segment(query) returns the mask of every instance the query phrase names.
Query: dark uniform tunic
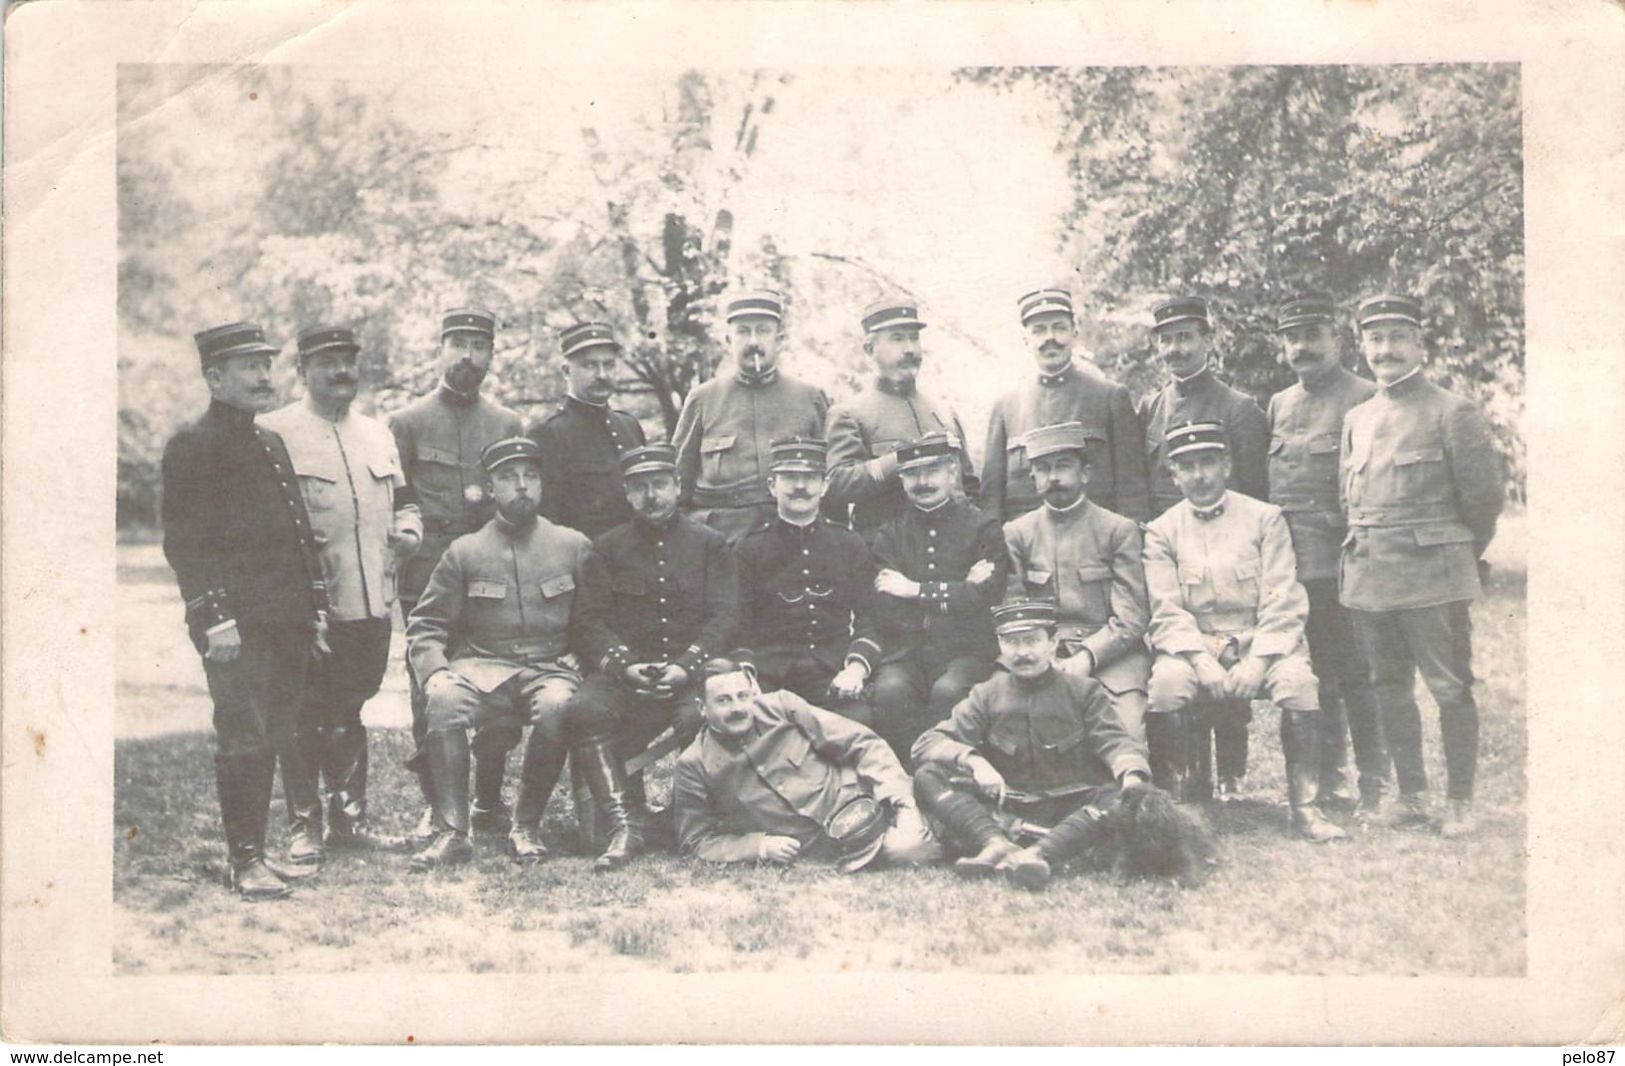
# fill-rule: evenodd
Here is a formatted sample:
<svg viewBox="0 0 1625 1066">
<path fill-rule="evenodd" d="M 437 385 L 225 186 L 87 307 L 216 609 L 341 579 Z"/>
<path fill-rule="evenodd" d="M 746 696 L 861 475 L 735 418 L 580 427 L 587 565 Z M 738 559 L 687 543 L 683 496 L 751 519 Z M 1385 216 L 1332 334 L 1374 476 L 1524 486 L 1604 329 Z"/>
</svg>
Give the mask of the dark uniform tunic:
<svg viewBox="0 0 1625 1066">
<path fill-rule="evenodd" d="M 542 449 L 542 515 L 555 523 L 573 528 L 592 538 L 632 518 L 632 510 L 626 499 L 618 458 L 620 452 L 646 443 L 643 428 L 635 417 L 602 404 L 592 404 L 568 395 L 560 409 L 532 426 L 527 434 Z"/>
<path fill-rule="evenodd" d="M 754 663 L 764 689 L 788 688 L 812 703 L 829 706 L 828 684 L 849 658 L 861 660 L 872 674 L 880 663 L 881 653 L 872 613 L 875 563 L 862 537 L 824 518 L 802 528 L 775 517 L 749 533 L 737 544 L 741 610 L 736 657 Z"/>
<path fill-rule="evenodd" d="M 1097 682 L 1053 669 L 1033 680 L 1023 680 L 1001 669 L 976 686 L 955 706 L 949 719 L 922 733 L 911 754 L 923 780 L 932 779 L 931 793 L 947 784 L 988 803 L 971 785 L 965 761 L 972 753 L 986 759 L 1023 798 L 1006 800 L 1027 818 L 1050 826 L 1116 786 L 1122 775 L 1134 771 L 1150 776 L 1146 748 L 1121 724 L 1104 689 Z"/>
<path fill-rule="evenodd" d="M 1485 418 L 1472 403 L 1433 384 L 1418 371 L 1350 410 L 1345 416 L 1341 449 L 1342 498 L 1349 530 L 1341 555 L 1341 603 L 1355 611 L 1355 631 L 1372 666 L 1374 688 L 1402 793 L 1421 793 L 1427 788 L 1419 713 L 1414 697 L 1414 677 L 1418 666 L 1439 707 L 1451 799 L 1471 799 L 1474 789 L 1478 742 L 1478 710 L 1473 696 L 1469 605 L 1480 589 L 1476 562 L 1492 539 L 1504 499 L 1504 474 Z"/>
<path fill-rule="evenodd" d="M 1151 518 L 1159 515 L 1183 498 L 1173 481 L 1166 453 L 1165 436 L 1168 428 L 1190 422 L 1217 422 L 1224 425 L 1232 467 L 1229 488 L 1261 500 L 1268 497 L 1266 460 L 1269 432 L 1267 420 L 1252 398 L 1220 381 L 1208 367 L 1186 381 L 1173 380 L 1150 399 L 1142 412 L 1146 452 L 1150 468 Z"/>
<path fill-rule="evenodd" d="M 749 735 L 736 741 L 704 729 L 678 760 L 674 780 L 674 800 L 680 849 L 684 854 L 719 863 L 757 860 L 763 839 L 769 835 L 790 837 L 813 849 L 831 844 L 824 829 L 833 815 L 849 802 L 862 797 L 905 802 L 912 797 L 911 781 L 888 746 L 874 732 L 841 716 L 813 706 L 788 692 L 768 692 L 759 698 L 758 721 Z"/>
<path fill-rule="evenodd" d="M 708 659 L 729 650 L 738 622 L 738 583 L 734 557 L 721 534 L 679 513 L 658 528 L 634 519 L 597 537 L 583 569 L 577 603 L 580 648 L 585 666 L 600 671 L 585 682 L 578 698 L 597 729 L 634 717 L 623 737 L 627 746 L 651 739 L 676 715 L 684 729 L 698 728 L 698 669 Z M 690 684 L 667 699 L 641 696 L 623 681 L 624 668 L 639 662 L 673 663 L 689 672 Z"/>
<path fill-rule="evenodd" d="M 829 407 L 828 397 L 817 387 L 782 374 L 776 369 L 759 381 L 736 373 L 715 377 L 694 388 L 687 396 L 671 441 L 677 448 L 678 473 L 682 484 L 682 505 L 703 523 L 718 529 L 733 541 L 774 510 L 774 500 L 767 486 L 771 441 L 785 437 L 821 438 Z"/>
<path fill-rule="evenodd" d="M 417 601 L 443 551 L 457 537 L 481 528 L 494 511 L 483 490 L 484 472 L 479 459 L 484 448 L 498 440 L 521 434 L 523 427 L 519 414 L 482 396 L 459 394 L 443 385 L 387 419 L 395 438 L 407 481 L 416 494 L 424 522 L 424 540 L 417 554 L 401 568 L 400 595 L 406 611 Z"/>
<path fill-rule="evenodd" d="M 981 474 L 982 506 L 1008 521 L 1036 509 L 1041 502 L 1024 446 L 1024 436 L 1034 428 L 1074 421 L 1083 424 L 1092 471 L 1087 492 L 1089 499 L 1105 509 L 1139 521 L 1150 517 L 1144 438 L 1127 389 L 1092 368 L 1073 365 L 1054 375 L 1042 375 L 996 401 L 991 415 Z"/>
<path fill-rule="evenodd" d="M 898 448 L 932 432 L 947 432 L 960 442 L 962 488 L 967 498 L 976 499 L 979 486 L 969 454 L 964 448 L 965 434 L 958 418 L 950 409 L 912 388 L 901 389 L 881 379 L 869 390 L 830 408 L 825 435 L 828 446 L 829 487 L 825 503 L 841 520 L 850 505 L 852 528 L 869 537 L 887 521 L 911 508 L 896 470 L 895 453 Z"/>
<path fill-rule="evenodd" d="M 1369 667 L 1355 639 L 1349 613 L 1338 601 L 1337 561 L 1346 529 L 1340 505 L 1338 460 L 1344 414 L 1376 393 L 1376 384 L 1336 365 L 1320 377 L 1294 384 L 1271 397 L 1267 410 L 1271 433 L 1268 467 L 1270 501 L 1282 509 L 1290 530 L 1299 578 L 1310 600 L 1306 633 L 1312 664 L 1321 687 L 1322 794 L 1339 789 L 1346 762 L 1348 737 L 1352 737 L 1364 793 L 1378 790 L 1387 774 L 1387 757 L 1370 682 Z"/>
</svg>

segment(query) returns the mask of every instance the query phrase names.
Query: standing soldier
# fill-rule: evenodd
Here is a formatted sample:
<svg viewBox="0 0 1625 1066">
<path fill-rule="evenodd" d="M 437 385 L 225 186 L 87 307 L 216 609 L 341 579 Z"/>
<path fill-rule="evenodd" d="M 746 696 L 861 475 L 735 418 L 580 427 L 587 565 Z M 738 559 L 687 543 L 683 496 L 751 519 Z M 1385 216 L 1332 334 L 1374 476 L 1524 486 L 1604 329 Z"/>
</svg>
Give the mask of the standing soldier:
<svg viewBox="0 0 1625 1066">
<path fill-rule="evenodd" d="M 500 722 L 515 733 L 531 725 L 508 849 L 517 862 L 530 863 L 546 856 L 539 825 L 568 753 L 567 709 L 580 681 L 578 662 L 570 650 L 572 614 L 578 578 L 591 546 L 584 534 L 538 517 L 542 492 L 540 448 L 525 436 L 494 442 L 483 453 L 482 464 L 497 514 L 480 530 L 457 539 L 441 557 L 408 624 L 408 653 L 414 673 L 422 678 L 428 706 L 428 749 L 435 792 L 436 836 L 411 862 L 416 871 L 470 860 L 474 851 L 468 839 L 470 750 L 468 731 Z"/>
<path fill-rule="evenodd" d="M 332 653 L 310 669 L 297 731 L 297 759 L 284 761 L 282 773 L 292 831 L 289 860 L 314 863 L 322 858 L 323 828 L 322 776 L 327 782 L 327 842 L 340 847 L 367 847 L 390 843 L 365 831 L 368 742 L 360 711 L 379 688 L 388 662 L 397 565 L 416 550 L 422 538 L 421 516 L 404 480 L 394 438 L 381 422 L 351 411 L 358 384 L 356 339 L 351 329 L 325 325 L 304 331 L 298 338 L 298 371 L 306 397 L 267 416 L 261 422 L 282 436 L 299 481 L 320 554 L 330 605 L 327 639 Z"/>
<path fill-rule="evenodd" d="M 873 585 L 879 594 L 874 612 L 884 657 L 872 684 L 875 727 L 903 759 L 921 730 L 947 716 L 959 699 L 992 671 L 998 650 L 988 609 L 1004 598 L 1009 562 L 999 520 L 954 491 L 960 483 L 961 442 L 939 431 L 899 446 L 895 460 L 908 501 L 906 508 L 878 531 L 873 545 L 879 571 Z"/>
<path fill-rule="evenodd" d="M 727 345 L 734 362 L 732 375 L 718 375 L 694 388 L 686 399 L 672 438 L 677 450 L 683 507 L 697 520 L 718 530 L 731 542 L 774 513 L 774 501 L 768 489 L 770 440 L 783 436 L 821 437 L 830 403 L 821 389 L 779 372 L 778 362 L 784 340 L 782 295 L 769 289 L 741 293 L 726 302 Z"/>
<path fill-rule="evenodd" d="M 1271 437 L 1268 468 L 1270 501 L 1282 509 L 1291 533 L 1299 579 L 1310 600 L 1306 634 L 1313 667 L 1320 684 L 1321 714 L 1320 804 L 1351 803 L 1347 779 L 1348 742 L 1351 734 L 1359 775 L 1361 810 L 1372 811 L 1381 803 L 1388 761 L 1366 662 L 1356 643 L 1348 611 L 1338 602 L 1337 563 L 1339 548 L 1346 531 L 1339 503 L 1337 458 L 1345 412 L 1375 394 L 1376 386 L 1344 368 L 1339 360 L 1332 299 L 1323 293 L 1304 293 L 1285 302 L 1280 308 L 1277 327 L 1287 362 L 1299 381 L 1271 397 L 1268 409 Z"/>
<path fill-rule="evenodd" d="M 277 349 L 267 343 L 262 329 L 250 323 L 234 323 L 198 333 L 195 338 L 211 400 L 206 413 L 177 431 L 166 444 L 162 462 L 164 551 L 185 602 L 188 633 L 201 654 L 214 710 L 216 780 L 233 890 L 248 901 L 281 898 L 290 894 L 280 872 L 264 863 L 265 837 L 278 758 L 291 758 L 308 661 L 325 652 L 327 598 L 317 549 L 287 451 L 279 435 L 255 424 L 255 416 L 275 400 L 269 368 Z"/>
<path fill-rule="evenodd" d="M 850 505 L 852 528 L 871 540 L 878 528 L 907 509 L 907 497 L 898 473 L 898 448 L 933 431 L 947 433 L 957 442 L 962 492 L 975 500 L 978 486 L 959 419 L 951 410 L 915 389 L 922 360 L 920 334 L 925 326 L 913 300 L 892 296 L 869 305 L 863 313 L 864 349 L 875 361 L 877 376 L 874 387 L 830 409 L 826 435 L 829 447 L 830 483 L 828 498 L 842 518 Z"/>
<path fill-rule="evenodd" d="M 464 308 L 445 313 L 441 336 L 442 379 L 436 390 L 388 418 L 408 480 L 420 506 L 424 524 L 423 542 L 417 554 L 401 569 L 400 596 L 403 617 L 411 614 L 444 550 L 458 537 L 481 528 L 493 512 L 484 488 L 480 455 L 488 445 L 523 432 L 519 414 L 482 396 L 480 389 L 493 360 L 495 319 L 489 311 Z M 507 754 L 519 742 L 518 730 L 492 727 L 476 736 L 474 751 L 476 761 L 473 822 L 475 830 L 506 831 L 510 821 L 501 794 Z M 422 685 L 408 661 L 415 752 L 406 765 L 416 773 L 427 807 L 414 836 L 424 841 L 434 834 L 432 770 L 427 755 L 427 705 Z"/>
<path fill-rule="evenodd" d="M 1174 380 L 1149 399 L 1142 413 L 1150 475 L 1151 517 L 1156 517 L 1181 500 L 1181 494 L 1173 479 L 1165 442 L 1169 428 L 1193 422 L 1221 424 L 1233 473 L 1229 480 L 1231 488 L 1259 500 L 1267 499 L 1267 473 L 1268 421 L 1253 399 L 1216 378 L 1211 365 L 1213 333 L 1206 302 L 1198 297 L 1178 297 L 1154 308 L 1153 341 L 1159 360 Z M 1237 796 L 1247 765 L 1248 727 L 1252 715 L 1248 701 L 1231 701 L 1213 719 L 1213 735 L 1222 799 Z"/>
<path fill-rule="evenodd" d="M 876 567 L 863 537 L 820 515 L 826 484 L 826 449 L 824 441 L 794 438 L 774 442 L 769 486 L 777 502 L 778 514 L 747 534 L 735 545 L 740 587 L 739 640 L 751 646 L 737 650 L 734 658 L 751 663 L 767 691 L 786 690 L 812 703 L 868 723 L 869 710 L 857 703 L 866 682 L 881 660 L 871 605 Z"/>
<path fill-rule="evenodd" d="M 1137 523 L 1092 502 L 1085 494 L 1094 474 L 1086 429 L 1078 422 L 1033 428 L 1026 436 L 1026 454 L 1044 506 L 1005 524 L 1003 534 L 1009 550 L 1013 589 L 1024 587 L 1027 597 L 1049 599 L 1057 604 L 1059 669 L 1096 680 L 1106 689 L 1121 722 L 1137 739 L 1168 724 L 1169 719 L 1146 723 L 1146 692 L 1151 664 L 1143 642 L 1149 613 L 1142 559 L 1142 539 Z"/>
<path fill-rule="evenodd" d="M 629 793 L 622 761 L 642 750 L 669 725 L 685 744 L 701 724 L 699 667 L 725 651 L 734 635 L 738 614 L 738 589 L 734 557 L 721 533 L 680 513 L 675 448 L 660 442 L 629 450 L 620 457 L 633 519 L 599 536 L 583 572 L 578 608 L 582 656 L 593 672 L 577 695 L 586 744 L 576 752 L 611 832 L 609 843 L 597 863 L 599 870 L 619 867 L 643 849 L 641 777 L 634 777 Z"/>
<path fill-rule="evenodd" d="M 541 513 L 549 520 L 578 530 L 592 538 L 632 518 L 620 474 L 619 453 L 645 443 L 645 434 L 637 418 L 608 406 L 616 391 L 614 376 L 621 349 L 609 324 L 591 322 L 574 325 L 561 332 L 559 339 L 566 363 L 567 396 L 560 409 L 530 428 L 527 435 L 541 447 L 544 490 Z"/>
<path fill-rule="evenodd" d="M 1504 498 L 1504 475 L 1486 420 L 1476 406 L 1430 382 L 1421 372 L 1425 356 L 1420 304 L 1406 297 L 1382 295 L 1361 303 L 1357 315 L 1363 352 L 1377 379 L 1379 393 L 1349 411 L 1344 422 L 1341 450 L 1343 505 L 1350 530 L 1341 553 L 1341 603 L 1353 611 L 1355 631 L 1371 666 L 1376 697 L 1402 797 L 1384 820 L 1391 825 L 1424 824 L 1430 819 L 1419 710 L 1413 696 L 1417 667 L 1439 707 L 1448 782 L 1448 808 L 1440 828 L 1446 837 L 1464 836 L 1476 828 L 1472 805 L 1478 750 L 1478 711 L 1472 691 L 1470 604 L 1479 592 L 1478 561 L 1492 539 Z"/>
<path fill-rule="evenodd" d="M 1072 360 L 1076 330 L 1071 296 L 1062 289 L 1043 289 L 1023 295 L 1018 302 L 1026 342 L 1038 365 L 1037 379 L 1000 398 L 993 406 L 981 475 L 982 507 L 1008 521 L 1037 509 L 1044 495 L 1032 472 L 1033 457 L 1025 445 L 1026 433 L 1039 427 L 1077 421 L 1082 427 L 1092 462 L 1088 488 L 1089 500 L 1107 510 L 1141 522 L 1150 516 L 1144 439 L 1127 389 L 1090 367 L 1080 367 Z"/>
<path fill-rule="evenodd" d="M 1216 423 L 1193 423 L 1169 430 L 1166 449 L 1175 480 L 1186 498 L 1146 527 L 1145 568 L 1152 610 L 1148 642 L 1156 654 L 1149 686 L 1153 713 L 1187 716 L 1190 734 L 1200 738 L 1195 763 L 1199 768 L 1206 750 L 1205 719 L 1213 703 L 1264 698 L 1278 705 L 1292 824 L 1300 836 L 1316 843 L 1343 838 L 1346 834 L 1317 810 L 1319 761 L 1318 688 L 1303 639 L 1308 600 L 1296 578 L 1290 531 L 1278 507 L 1226 489 L 1231 466 L 1224 427 Z M 1186 796 L 1200 800 L 1210 794 L 1211 782 L 1200 768 L 1186 782 Z M 1176 771 L 1182 760 L 1177 750 L 1167 758 Z"/>
</svg>

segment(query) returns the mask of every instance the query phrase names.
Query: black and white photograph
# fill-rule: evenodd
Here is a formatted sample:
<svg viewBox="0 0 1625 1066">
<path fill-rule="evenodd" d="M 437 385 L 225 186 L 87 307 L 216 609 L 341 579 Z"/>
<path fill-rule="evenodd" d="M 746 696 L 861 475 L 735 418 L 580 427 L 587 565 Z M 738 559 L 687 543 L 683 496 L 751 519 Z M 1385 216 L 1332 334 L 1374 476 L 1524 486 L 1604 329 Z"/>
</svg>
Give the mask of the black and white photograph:
<svg viewBox="0 0 1625 1066">
<path fill-rule="evenodd" d="M 205 58 L 156 47 L 111 62 L 104 279 L 109 397 L 62 419 L 93 421 L 104 571 L 95 647 L 111 703 L 74 732 L 8 723 L 6 766 L 79 745 L 111 806 L 74 824 L 112 990 L 240 977 L 434 989 L 436 980 L 732 982 L 818 989 L 824 981 L 995 981 L 1045 988 L 1124 977 L 1299 982 L 1520 984 L 1555 964 L 1538 942 L 1539 813 L 1571 804 L 1618 834 L 1606 804 L 1563 791 L 1561 766 L 1589 758 L 1581 726 L 1550 756 L 1570 695 L 1607 707 L 1601 688 L 1537 689 L 1530 557 L 1564 535 L 1534 457 L 1588 444 L 1584 415 L 1542 444 L 1531 413 L 1532 66 L 1515 53 L 1473 48 L 1386 61 L 1124 49 L 1121 57 L 959 47 L 787 62 L 785 46 L 658 48 L 640 26 L 637 55 L 567 54 L 577 21 L 530 68 L 389 59 L 376 35 L 350 60 L 341 17 L 290 48 Z M 867 1016 L 849 1031 L 866 1042 L 1203 1043 L 1201 1031 L 949 1026 Z M 674 1039 L 682 1026 L 613 1029 L 600 1003 L 582 1028 L 540 1018 L 403 1031 L 400 1040 Z M 357 1039 L 321 1016 L 252 1027 L 270 1041 Z M 693 6 L 743 43 L 767 24 L 758 5 Z M 1387 1014 L 1366 1039 L 1474 1042 L 1472 1030 L 1411 1030 Z M 800 1027 L 757 1038 L 837 1041 L 845 1031 Z M 544 41 L 548 7 L 514 31 Z M 1617 455 L 1617 427 L 1597 427 L 1596 447 Z"/>
</svg>

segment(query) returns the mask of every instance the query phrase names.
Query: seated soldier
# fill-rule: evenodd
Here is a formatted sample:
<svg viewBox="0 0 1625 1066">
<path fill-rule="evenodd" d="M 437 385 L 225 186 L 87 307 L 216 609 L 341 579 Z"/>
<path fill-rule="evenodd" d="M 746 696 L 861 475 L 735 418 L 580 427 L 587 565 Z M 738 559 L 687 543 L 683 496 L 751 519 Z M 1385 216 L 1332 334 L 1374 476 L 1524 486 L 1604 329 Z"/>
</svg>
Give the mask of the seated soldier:
<svg viewBox="0 0 1625 1066">
<path fill-rule="evenodd" d="M 576 658 L 568 651 L 576 584 L 591 544 L 583 534 L 539 518 L 541 449 L 526 437 L 496 441 L 481 454 L 488 490 L 498 511 L 482 529 L 454 540 L 436 566 L 407 624 L 408 657 L 415 676 L 422 680 L 427 701 L 429 755 L 436 834 L 411 863 L 416 871 L 470 860 L 473 854 L 469 830 L 470 728 L 532 725 L 508 847 L 515 859 L 526 863 L 542 857 L 540 821 L 567 754 L 566 706 L 581 681 Z"/>
<path fill-rule="evenodd" d="M 790 864 L 800 859 L 831 859 L 847 873 L 883 865 L 914 865 L 940 861 L 944 854 L 915 807 L 910 779 L 890 749 L 873 731 L 840 715 L 815 707 L 789 691 L 762 692 L 750 667 L 719 658 L 706 664 L 703 673 L 703 728 L 678 761 L 673 784 L 680 851 L 708 861 Z"/>
<path fill-rule="evenodd" d="M 820 510 L 827 484 L 824 442 L 791 437 L 772 443 L 768 486 L 776 502 L 776 515 L 745 534 L 735 546 L 740 592 L 740 619 L 736 640 L 743 645 L 732 657 L 753 664 L 760 683 L 770 690 L 785 689 L 814 704 L 867 723 L 869 710 L 859 699 L 867 679 L 881 659 L 871 611 L 875 567 L 867 543 L 857 534 L 821 516 Z"/>
<path fill-rule="evenodd" d="M 1185 498 L 1148 525 L 1144 566 L 1153 611 L 1147 638 L 1155 654 L 1150 684 L 1151 713 L 1183 714 L 1193 726 L 1182 735 L 1206 749 L 1205 711 L 1213 701 L 1267 699 L 1281 707 L 1280 729 L 1293 826 L 1302 838 L 1321 843 L 1347 835 L 1318 811 L 1318 685 L 1308 657 L 1304 631 L 1309 601 L 1297 579 L 1290 532 L 1279 507 L 1227 489 L 1231 463 L 1223 427 L 1215 423 L 1186 423 L 1167 431 L 1167 454 L 1173 479 Z M 1186 798 L 1206 799 L 1211 795 L 1211 780 L 1187 780 Z M 1185 766 L 1187 752 L 1168 751 L 1168 766 Z M 1176 746 L 1181 733 L 1167 734 Z"/>
<path fill-rule="evenodd" d="M 973 688 L 948 719 L 922 734 L 914 746 L 916 794 L 926 815 L 942 826 L 945 842 L 965 855 L 954 866 L 962 877 L 985 877 L 1001 871 L 1022 887 L 1037 890 L 1046 886 L 1057 863 L 1081 859 L 1127 875 L 1185 877 L 1197 872 L 1206 838 L 1199 820 L 1174 808 L 1170 797 L 1152 786 L 1145 748 L 1121 723 L 1104 688 L 1097 681 L 1056 668 L 1057 628 L 1055 604 L 1045 601 L 1011 601 L 993 609 L 1003 669 Z M 1018 841 L 1037 839 L 1025 848 Z"/>
<path fill-rule="evenodd" d="M 990 675 L 998 652 L 987 608 L 1003 600 L 1009 561 L 999 521 L 956 493 L 960 482 L 960 442 L 946 433 L 931 433 L 897 449 L 897 467 L 909 505 L 880 528 L 873 545 L 877 563 L 875 617 L 884 659 L 873 680 L 874 727 L 904 759 L 923 728 L 943 719 L 972 686 Z"/>
</svg>

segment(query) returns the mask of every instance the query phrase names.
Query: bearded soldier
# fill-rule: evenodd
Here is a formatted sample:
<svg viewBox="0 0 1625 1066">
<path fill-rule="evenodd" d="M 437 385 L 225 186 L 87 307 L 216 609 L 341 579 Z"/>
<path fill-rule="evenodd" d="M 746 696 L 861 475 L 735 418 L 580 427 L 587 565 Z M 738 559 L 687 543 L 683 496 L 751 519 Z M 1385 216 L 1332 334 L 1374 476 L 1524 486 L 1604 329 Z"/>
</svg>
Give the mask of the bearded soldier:
<svg viewBox="0 0 1625 1066">
<path fill-rule="evenodd" d="M 677 450 L 683 504 L 689 513 L 733 541 L 774 513 L 774 502 L 768 487 L 771 440 L 784 436 L 821 437 L 830 403 L 821 389 L 782 373 L 778 364 L 784 340 L 782 294 L 769 290 L 743 292 L 726 301 L 727 344 L 733 360 L 732 374 L 720 374 L 694 388 L 686 399 L 672 438 Z"/>
<path fill-rule="evenodd" d="M 493 512 L 483 486 L 482 451 L 494 442 L 521 434 L 523 426 L 519 414 L 481 395 L 481 387 L 493 360 L 495 319 L 490 312 L 472 307 L 447 311 L 442 322 L 440 349 L 443 374 L 436 390 L 388 418 L 408 480 L 422 511 L 424 534 L 420 550 L 401 570 L 399 590 L 403 616 L 410 616 L 445 548 L 458 537 L 482 528 Z M 473 823 L 476 830 L 505 831 L 510 821 L 501 794 L 507 754 L 519 742 L 518 730 L 496 725 L 476 736 L 474 751 L 476 761 Z M 434 834 L 432 770 L 427 755 L 427 706 L 422 685 L 408 661 L 415 752 L 406 765 L 416 773 L 427 806 L 414 837 L 425 842 Z"/>
<path fill-rule="evenodd" d="M 1440 829 L 1446 837 L 1463 837 L 1477 828 L 1472 808 L 1478 753 L 1478 709 L 1472 691 L 1470 605 L 1480 588 L 1478 561 L 1492 540 L 1504 499 L 1504 473 L 1485 417 L 1472 403 L 1431 383 L 1421 371 L 1426 356 L 1419 304 L 1404 296 L 1381 295 L 1362 302 L 1357 313 L 1362 349 L 1379 385 L 1378 393 L 1346 414 L 1341 447 L 1342 501 L 1350 530 L 1341 552 L 1340 600 L 1354 614 L 1355 631 L 1373 671 L 1373 682 L 1402 800 L 1382 816 L 1389 825 L 1427 824 L 1431 817 L 1414 680 L 1418 667 L 1439 708 L 1448 783 L 1448 806 Z"/>
<path fill-rule="evenodd" d="M 1091 365 L 1080 366 L 1072 356 L 1077 334 L 1071 297 L 1062 289 L 1041 289 L 1024 295 L 1017 301 L 1027 346 L 1037 362 L 1038 376 L 996 401 L 990 420 L 981 479 L 983 507 L 1008 522 L 1040 507 L 1044 493 L 1034 478 L 1033 457 L 1024 445 L 1028 433 L 1040 427 L 1075 421 L 1082 430 L 1092 463 L 1087 497 L 1105 510 L 1139 521 L 1150 517 L 1145 456 L 1140 426 L 1127 389 L 1105 377 Z"/>
</svg>

